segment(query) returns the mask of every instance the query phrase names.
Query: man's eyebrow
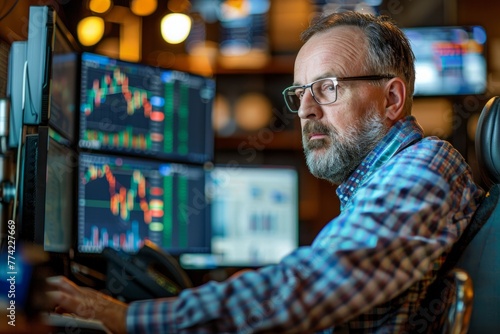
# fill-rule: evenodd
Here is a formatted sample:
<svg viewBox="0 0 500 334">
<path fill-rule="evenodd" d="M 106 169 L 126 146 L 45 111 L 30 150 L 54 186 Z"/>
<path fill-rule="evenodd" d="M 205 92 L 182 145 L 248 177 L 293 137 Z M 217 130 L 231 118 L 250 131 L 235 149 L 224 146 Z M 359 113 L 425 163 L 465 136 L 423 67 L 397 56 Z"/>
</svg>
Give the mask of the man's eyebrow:
<svg viewBox="0 0 500 334">
<path fill-rule="evenodd" d="M 295 82 L 291 85 L 294 86 L 303 86 L 315 81 L 327 78 L 341 77 L 341 76 L 331 73 L 333 72 L 329 72 L 314 78 L 313 80 L 307 83 L 303 84 Z"/>
</svg>

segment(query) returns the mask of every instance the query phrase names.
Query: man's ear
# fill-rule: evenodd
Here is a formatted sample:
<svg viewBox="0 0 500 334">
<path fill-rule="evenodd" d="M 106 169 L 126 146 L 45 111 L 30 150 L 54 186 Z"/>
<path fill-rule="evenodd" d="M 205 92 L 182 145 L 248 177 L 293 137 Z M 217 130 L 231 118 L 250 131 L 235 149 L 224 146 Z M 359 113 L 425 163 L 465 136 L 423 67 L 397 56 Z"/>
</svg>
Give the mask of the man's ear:
<svg viewBox="0 0 500 334">
<path fill-rule="evenodd" d="M 406 95 L 406 90 L 405 83 L 399 78 L 397 77 L 390 80 L 386 85 L 385 93 L 386 97 L 386 117 L 392 121 L 396 121 L 404 116 L 404 107 Z"/>
</svg>

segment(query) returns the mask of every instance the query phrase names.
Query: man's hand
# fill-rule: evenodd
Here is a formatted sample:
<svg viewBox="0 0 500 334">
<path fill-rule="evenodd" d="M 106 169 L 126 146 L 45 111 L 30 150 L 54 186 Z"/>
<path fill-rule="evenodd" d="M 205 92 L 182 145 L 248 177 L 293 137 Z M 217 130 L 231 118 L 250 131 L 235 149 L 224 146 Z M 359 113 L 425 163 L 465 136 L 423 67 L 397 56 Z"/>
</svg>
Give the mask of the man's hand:
<svg viewBox="0 0 500 334">
<path fill-rule="evenodd" d="M 128 305 L 110 297 L 93 289 L 80 287 L 66 278 L 61 276 L 47 278 L 48 289 L 47 294 L 49 302 L 49 307 L 59 313 L 71 313 L 84 318 L 99 320 L 113 333 L 126 333 L 126 317 Z"/>
</svg>

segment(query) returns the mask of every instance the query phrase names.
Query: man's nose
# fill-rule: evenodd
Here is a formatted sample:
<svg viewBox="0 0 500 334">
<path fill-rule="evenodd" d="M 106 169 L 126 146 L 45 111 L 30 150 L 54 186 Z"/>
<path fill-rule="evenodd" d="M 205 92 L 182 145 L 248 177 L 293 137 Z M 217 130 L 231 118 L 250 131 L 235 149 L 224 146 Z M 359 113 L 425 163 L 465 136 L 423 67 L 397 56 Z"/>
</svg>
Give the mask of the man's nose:
<svg viewBox="0 0 500 334">
<path fill-rule="evenodd" d="M 323 113 L 322 108 L 315 100 L 313 96 L 310 88 L 305 89 L 298 112 L 299 117 L 303 119 L 317 119 L 321 118 Z"/>
</svg>

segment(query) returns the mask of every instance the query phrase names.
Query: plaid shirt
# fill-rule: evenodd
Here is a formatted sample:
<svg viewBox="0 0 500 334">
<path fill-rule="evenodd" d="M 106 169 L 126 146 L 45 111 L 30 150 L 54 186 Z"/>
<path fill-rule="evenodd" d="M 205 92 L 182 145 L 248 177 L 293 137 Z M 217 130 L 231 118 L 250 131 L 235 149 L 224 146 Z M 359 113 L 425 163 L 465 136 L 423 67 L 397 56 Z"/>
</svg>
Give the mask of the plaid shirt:
<svg viewBox="0 0 500 334">
<path fill-rule="evenodd" d="M 396 124 L 345 183 L 336 188 L 341 202 L 341 213 L 324 227 L 311 246 L 301 247 L 284 258 L 279 264 L 265 267 L 222 282 L 209 282 L 199 287 L 185 290 L 177 298 L 132 302 L 128 310 L 127 325 L 130 333 L 306 333 L 405 333 L 410 331 L 410 326 L 421 332 L 429 326 L 416 318 L 418 306 L 446 253 L 461 234 L 483 196 L 483 191 L 473 182 L 470 170 L 460 154 L 446 142 L 433 137 L 423 138 L 423 132 L 413 117 L 409 116 Z"/>
</svg>

